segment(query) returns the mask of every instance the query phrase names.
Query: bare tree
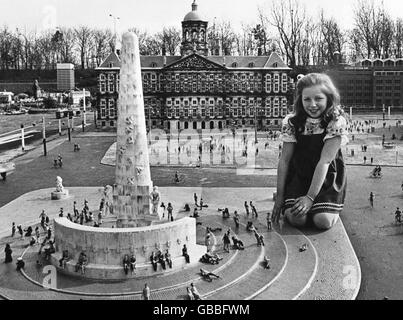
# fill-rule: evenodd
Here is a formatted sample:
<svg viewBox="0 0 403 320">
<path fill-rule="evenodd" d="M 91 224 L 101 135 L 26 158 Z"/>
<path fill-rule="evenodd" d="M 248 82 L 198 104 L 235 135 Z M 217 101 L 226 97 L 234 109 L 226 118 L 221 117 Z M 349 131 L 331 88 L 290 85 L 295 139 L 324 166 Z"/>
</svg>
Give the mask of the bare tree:
<svg viewBox="0 0 403 320">
<path fill-rule="evenodd" d="M 92 30 L 88 27 L 86 26 L 81 26 L 79 27 L 74 29 L 75 37 L 76 44 L 79 52 L 81 67 L 83 70 L 86 66 L 85 65 L 87 60 L 89 49 L 89 45 L 90 45 L 93 34 Z"/>
<path fill-rule="evenodd" d="M 232 55 L 236 49 L 236 35 L 232 28 L 230 21 L 220 21 L 217 23 L 214 22 L 212 26 L 208 28 L 207 32 L 208 46 L 211 52 L 214 49 L 219 49 L 216 47 L 221 47 L 221 54 L 226 55 Z"/>
<path fill-rule="evenodd" d="M 314 60 L 315 48 L 317 48 L 318 42 L 318 27 L 315 23 L 308 19 L 304 24 L 304 25 L 301 31 L 301 40 L 299 43 L 297 51 L 298 51 L 299 65 L 307 66 Z"/>
<path fill-rule="evenodd" d="M 371 40 L 370 44 L 374 54 L 374 58 L 383 58 L 383 41 L 385 37 L 385 13 L 383 7 L 377 7 L 373 6 L 372 13 L 371 18 L 372 16 L 372 21 L 371 26 L 372 24 Z"/>
<path fill-rule="evenodd" d="M 9 70 L 11 66 L 12 58 L 11 54 L 11 50 L 13 43 L 13 37 L 7 26 L 4 26 L 0 31 L 0 53 L 1 69 L 5 70 Z"/>
<path fill-rule="evenodd" d="M 344 36 L 339 26 L 336 21 L 332 18 L 325 18 L 322 10 L 320 18 L 320 30 L 323 37 L 322 55 L 325 59 L 325 64 L 332 64 L 335 51 L 341 54 L 343 46 L 345 42 Z"/>
<path fill-rule="evenodd" d="M 253 27 L 252 25 L 246 25 L 242 24 L 241 33 L 236 34 L 235 43 L 235 48 L 237 55 L 244 56 L 252 55 L 254 50 L 254 41 L 252 33 Z"/>
<path fill-rule="evenodd" d="M 365 57 L 366 57 L 365 48 L 363 49 L 360 32 L 357 28 L 354 28 L 354 29 L 347 31 L 347 38 L 348 44 L 350 49 L 347 58 L 348 62 L 355 62 Z"/>
<path fill-rule="evenodd" d="M 106 57 L 110 52 L 110 48 L 109 43 L 114 40 L 114 36 L 111 30 L 109 29 L 95 29 L 93 35 L 93 42 L 94 44 L 92 52 L 92 56 L 94 56 L 96 66 L 100 65 L 100 64 Z"/>
<path fill-rule="evenodd" d="M 165 26 L 162 32 L 157 34 L 156 37 L 161 44 L 161 45 L 165 47 L 166 52 L 170 55 L 175 55 L 178 51 L 180 46 L 181 40 L 181 31 L 173 27 L 165 28 Z"/>
<path fill-rule="evenodd" d="M 355 17 L 355 24 L 357 31 L 356 31 L 362 44 L 366 46 L 366 52 L 367 58 L 381 58 L 388 57 L 391 53 L 391 48 L 393 39 L 394 27 L 393 21 L 382 5 L 375 6 L 373 0 L 359 0 L 356 10 L 354 11 Z"/>
<path fill-rule="evenodd" d="M 54 47 L 51 43 L 49 36 L 47 34 L 43 34 L 37 38 L 35 42 L 32 46 L 28 61 L 29 69 L 35 69 L 39 70 L 43 68 L 48 69 L 54 69 L 56 65 L 57 61 L 56 59 L 56 55 L 49 54 L 49 57 L 43 52 L 47 52 L 51 53 L 54 49 Z"/>
<path fill-rule="evenodd" d="M 378 22 L 378 28 L 380 28 L 381 29 L 379 54 L 382 58 L 388 58 L 393 54 L 392 51 L 392 46 L 394 35 L 394 24 L 393 20 L 390 15 L 386 13 L 384 9 L 381 10 Z"/>
<path fill-rule="evenodd" d="M 282 48 L 284 51 L 289 65 L 292 67 L 296 66 L 297 60 L 297 48 L 301 40 L 300 33 L 306 18 L 304 9 L 300 7 L 299 3 L 295 0 L 288 0 L 283 2 L 278 0 L 272 2 L 271 12 L 271 16 L 269 17 L 261 10 L 260 14 L 262 18 L 273 25 L 277 29 L 281 42 Z"/>
<path fill-rule="evenodd" d="M 395 23 L 394 45 L 394 54 L 396 58 L 402 58 L 403 56 L 403 20 L 402 18 L 398 18 Z"/>
<path fill-rule="evenodd" d="M 36 60 L 35 63 L 41 63 L 45 69 L 53 69 L 57 58 L 56 47 L 54 42 L 51 41 L 54 35 L 52 32 L 48 31 L 41 34 L 37 40 L 36 38 L 36 44 L 32 48 L 32 52 L 30 55 L 31 59 L 35 56 L 33 60 Z M 40 59 L 38 52 L 42 53 L 41 61 L 37 61 Z"/>
<path fill-rule="evenodd" d="M 76 35 L 75 31 L 71 28 L 63 27 L 64 28 L 60 28 L 60 33 L 61 31 L 62 36 L 59 41 L 60 41 L 59 45 L 60 55 L 60 62 L 67 63 L 75 63 L 74 50 L 74 45 L 76 41 Z"/>
<path fill-rule="evenodd" d="M 11 66 L 14 70 L 15 69 L 19 70 L 21 66 L 22 44 L 22 42 L 18 35 L 13 33 L 11 37 L 11 53 L 10 51 L 11 59 Z"/>
<path fill-rule="evenodd" d="M 253 31 L 255 40 L 257 42 L 256 45 L 261 47 L 262 55 L 269 55 L 273 52 L 281 53 L 279 45 L 279 41 L 270 33 L 269 29 L 269 25 L 268 21 L 264 15 L 262 9 L 258 7 L 258 18 L 259 22 L 256 26 Z"/>
<path fill-rule="evenodd" d="M 355 32 L 356 40 L 360 41 L 364 45 L 366 49 L 366 54 L 367 58 L 371 58 L 373 35 L 374 24 L 373 26 L 374 16 L 375 12 L 374 11 L 374 7 L 373 2 L 369 3 L 364 0 L 358 0 L 356 9 L 354 11 L 355 28 Z"/>
<path fill-rule="evenodd" d="M 33 32 L 28 32 L 25 28 L 23 32 L 17 28 L 16 31 L 16 36 L 18 37 L 20 49 L 20 55 L 21 65 L 25 70 L 28 69 L 28 63 L 29 57 L 32 53 L 32 49 L 35 43 L 34 34 Z"/>
<path fill-rule="evenodd" d="M 154 35 L 150 35 L 147 31 L 143 31 L 136 28 L 132 28 L 128 30 L 132 32 L 133 32 L 138 36 L 139 42 L 139 47 L 140 55 L 160 55 L 161 53 L 162 44 Z"/>
</svg>

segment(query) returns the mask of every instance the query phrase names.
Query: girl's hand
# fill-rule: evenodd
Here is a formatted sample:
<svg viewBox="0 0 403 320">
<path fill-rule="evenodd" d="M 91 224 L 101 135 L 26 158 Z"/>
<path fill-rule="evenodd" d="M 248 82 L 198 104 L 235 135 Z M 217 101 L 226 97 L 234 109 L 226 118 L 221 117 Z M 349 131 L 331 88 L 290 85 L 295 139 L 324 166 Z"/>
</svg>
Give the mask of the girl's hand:
<svg viewBox="0 0 403 320">
<path fill-rule="evenodd" d="M 302 197 L 297 198 L 295 203 L 293 207 L 291 209 L 291 214 L 292 214 L 297 217 L 300 216 L 306 215 L 309 211 L 311 208 L 313 204 L 313 202 L 310 198 L 306 196 L 302 196 Z"/>
<path fill-rule="evenodd" d="M 284 201 L 280 199 L 277 199 L 274 205 L 272 213 L 272 222 L 276 223 L 280 223 L 279 222 L 283 209 L 283 203 Z"/>
</svg>

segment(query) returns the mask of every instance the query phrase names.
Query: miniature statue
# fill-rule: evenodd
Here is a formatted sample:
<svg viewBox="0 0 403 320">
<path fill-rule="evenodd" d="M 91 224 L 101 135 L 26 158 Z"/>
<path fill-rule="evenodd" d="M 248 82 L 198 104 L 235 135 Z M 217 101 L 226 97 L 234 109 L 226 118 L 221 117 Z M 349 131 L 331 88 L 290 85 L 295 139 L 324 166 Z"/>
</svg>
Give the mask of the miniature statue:
<svg viewBox="0 0 403 320">
<path fill-rule="evenodd" d="M 152 214 L 157 215 L 158 213 L 158 208 L 160 200 L 160 194 L 156 185 L 155 187 L 154 185 L 153 190 L 150 195 L 151 201 L 153 206 L 152 209 Z"/>
<path fill-rule="evenodd" d="M 107 184 L 104 188 L 103 195 L 104 195 L 103 200 L 104 198 L 104 216 L 107 216 L 108 214 L 112 214 L 112 196 L 113 190 L 112 186 L 108 185 Z"/>
<path fill-rule="evenodd" d="M 56 179 L 56 192 L 64 192 L 64 188 L 62 183 L 63 181 L 61 177 L 59 176 L 57 176 Z"/>
</svg>

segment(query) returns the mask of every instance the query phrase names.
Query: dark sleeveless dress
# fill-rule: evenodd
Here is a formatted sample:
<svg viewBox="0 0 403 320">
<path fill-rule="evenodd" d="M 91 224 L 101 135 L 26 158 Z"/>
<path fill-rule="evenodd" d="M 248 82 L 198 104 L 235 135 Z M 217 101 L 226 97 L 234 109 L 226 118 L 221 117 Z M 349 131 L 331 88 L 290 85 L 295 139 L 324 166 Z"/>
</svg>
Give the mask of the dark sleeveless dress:
<svg viewBox="0 0 403 320">
<path fill-rule="evenodd" d="M 290 208 L 294 205 L 295 201 L 298 197 L 304 196 L 308 193 L 317 163 L 319 162 L 324 143 L 325 132 L 319 134 L 305 135 L 299 135 L 297 141 L 294 153 L 289 165 L 288 174 L 286 180 L 285 193 L 285 204 L 284 209 Z M 346 170 L 340 148 L 335 158 L 330 164 L 326 176 L 325 180 L 319 193 L 316 197 L 312 209 L 308 212 L 308 216 L 312 216 L 318 213 L 332 213 L 339 214 L 343 209 L 347 183 Z"/>
</svg>

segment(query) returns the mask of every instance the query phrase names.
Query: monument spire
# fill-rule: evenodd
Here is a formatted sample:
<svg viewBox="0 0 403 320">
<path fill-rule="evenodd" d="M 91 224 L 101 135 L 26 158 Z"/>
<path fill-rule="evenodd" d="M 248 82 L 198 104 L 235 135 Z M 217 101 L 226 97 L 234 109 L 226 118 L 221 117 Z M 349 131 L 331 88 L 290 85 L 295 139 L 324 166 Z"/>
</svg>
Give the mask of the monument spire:
<svg viewBox="0 0 403 320">
<path fill-rule="evenodd" d="M 145 218 L 145 216 L 150 215 L 150 192 L 152 188 L 152 184 L 150 172 L 144 106 L 140 59 L 138 39 L 134 33 L 128 32 L 123 35 L 122 42 L 119 96 L 117 108 L 118 116 L 117 126 L 116 169 L 115 171 L 116 181 L 113 199 L 113 208 L 114 212 L 117 216 L 117 227 L 133 227 L 138 226 L 138 221 Z"/>
</svg>

